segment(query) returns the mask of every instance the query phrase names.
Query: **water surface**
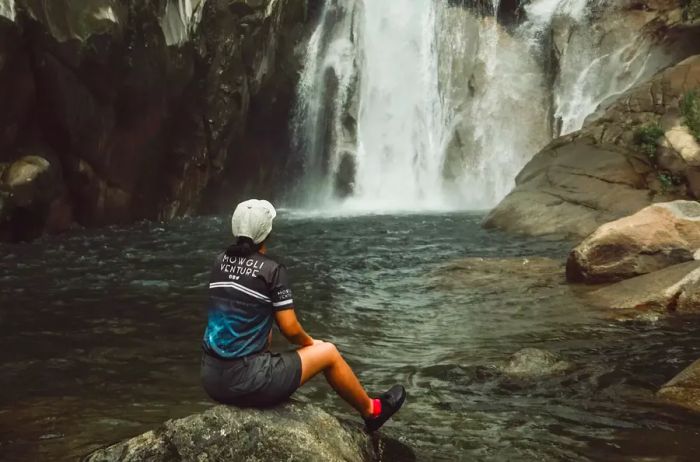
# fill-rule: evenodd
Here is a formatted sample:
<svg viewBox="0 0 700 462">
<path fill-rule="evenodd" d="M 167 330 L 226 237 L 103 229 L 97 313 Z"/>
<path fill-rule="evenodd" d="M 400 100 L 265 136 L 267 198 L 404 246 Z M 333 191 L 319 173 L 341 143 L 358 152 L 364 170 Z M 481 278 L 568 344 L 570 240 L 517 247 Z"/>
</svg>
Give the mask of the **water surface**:
<svg viewBox="0 0 700 462">
<path fill-rule="evenodd" d="M 653 402 L 653 391 L 700 355 L 698 318 L 672 318 L 655 322 L 620 322 L 584 304 L 562 280 L 559 266 L 571 244 L 519 238 L 480 229 L 480 213 L 321 218 L 282 212 L 276 224 L 270 248 L 289 268 L 299 314 L 310 335 L 337 343 L 368 388 L 379 391 L 397 382 L 406 384 L 410 401 L 384 432 L 414 448 L 418 460 L 665 460 L 695 460 L 700 447 L 700 417 Z M 207 276 L 214 255 L 228 243 L 228 218 L 181 219 L 167 224 L 145 223 L 125 228 L 80 231 L 27 244 L 0 246 L 0 455 L 3 460 L 74 460 L 98 447 L 145 431 L 169 418 L 184 416 L 212 405 L 198 385 L 199 343 L 204 325 Z M 492 367 L 523 347 L 544 348 L 563 355 L 577 366 L 568 374 L 523 381 L 502 376 Z M 320 377 L 296 393 L 298 399 L 315 402 L 339 416 L 358 420 Z M 554 262 L 541 273 L 521 269 L 524 261 L 535 256 L 554 258 Z M 449 263 L 470 257 L 469 271 Z M 275 339 L 277 348 L 286 348 L 282 338 Z"/>
</svg>

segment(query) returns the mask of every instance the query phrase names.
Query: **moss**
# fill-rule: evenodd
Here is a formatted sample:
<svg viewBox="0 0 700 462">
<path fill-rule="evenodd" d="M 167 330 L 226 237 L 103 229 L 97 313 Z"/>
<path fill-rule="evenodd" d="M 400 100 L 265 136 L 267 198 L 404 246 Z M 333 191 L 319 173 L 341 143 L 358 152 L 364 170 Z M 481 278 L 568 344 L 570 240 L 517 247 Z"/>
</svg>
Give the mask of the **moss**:
<svg viewBox="0 0 700 462">
<path fill-rule="evenodd" d="M 697 140 L 700 140 L 700 93 L 696 90 L 691 90 L 686 93 L 681 101 L 680 107 L 681 113 L 684 119 L 684 122 Z"/>
<path fill-rule="evenodd" d="M 655 160 L 658 143 L 658 141 L 665 133 L 658 123 L 653 124 L 647 125 L 636 130 L 634 136 L 634 143 L 639 146 L 644 154 L 645 154 L 653 161 Z"/>
<path fill-rule="evenodd" d="M 685 20 L 689 21 L 693 21 L 696 19 L 700 18 L 700 0 L 683 0 L 683 16 Z"/>
</svg>

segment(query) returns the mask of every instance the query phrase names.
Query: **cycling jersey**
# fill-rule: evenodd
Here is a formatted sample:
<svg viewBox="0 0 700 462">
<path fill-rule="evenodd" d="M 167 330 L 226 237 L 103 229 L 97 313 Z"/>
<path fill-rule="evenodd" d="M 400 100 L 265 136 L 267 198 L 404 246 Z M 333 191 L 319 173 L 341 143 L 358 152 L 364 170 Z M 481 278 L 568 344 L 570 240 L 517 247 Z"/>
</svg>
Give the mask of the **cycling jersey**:
<svg viewBox="0 0 700 462">
<path fill-rule="evenodd" d="M 225 359 L 241 358 L 265 350 L 272 325 L 275 312 L 293 308 L 292 293 L 288 286 L 286 268 L 265 255 L 258 253 L 245 257 L 230 256 L 223 252 L 217 256 L 215 264 L 211 272 L 209 288 L 208 322 L 203 341 L 203 348 L 208 354 Z"/>
</svg>

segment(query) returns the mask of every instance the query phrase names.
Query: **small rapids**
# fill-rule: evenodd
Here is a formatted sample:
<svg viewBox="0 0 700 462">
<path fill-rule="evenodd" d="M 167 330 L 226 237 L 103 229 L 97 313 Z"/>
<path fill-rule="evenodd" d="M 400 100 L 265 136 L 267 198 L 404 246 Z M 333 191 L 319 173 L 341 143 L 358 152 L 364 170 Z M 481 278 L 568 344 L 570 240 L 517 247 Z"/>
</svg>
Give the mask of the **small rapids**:
<svg viewBox="0 0 700 462">
<path fill-rule="evenodd" d="M 282 210 L 270 248 L 288 265 L 301 321 L 312 335 L 335 342 L 370 390 L 379 390 L 400 381 L 410 393 L 406 406 L 383 431 L 414 449 L 417 460 L 692 461 L 700 449 L 700 418 L 658 403 L 653 396 L 658 387 L 700 356 L 700 325 L 694 317 L 622 322 L 583 303 L 576 288 L 564 284 L 562 264 L 570 243 L 524 239 L 481 230 L 481 214 L 457 213 L 321 217 Z M 3 461 L 74 460 L 98 447 L 146 431 L 167 419 L 184 416 L 212 406 L 199 386 L 200 340 L 205 323 L 206 279 L 215 253 L 228 244 L 227 218 L 180 219 L 164 225 L 145 223 L 131 227 L 86 231 L 27 244 L 0 246 L 0 447 Z M 522 348 L 540 348 L 559 355 L 574 366 L 561 373 L 522 378 L 504 375 L 498 366 Z M 295 396 L 357 423 L 353 413 L 319 377 L 301 389 Z M 387 446 L 383 461 L 403 460 Z M 277 334 L 275 347 L 289 348 Z"/>
</svg>

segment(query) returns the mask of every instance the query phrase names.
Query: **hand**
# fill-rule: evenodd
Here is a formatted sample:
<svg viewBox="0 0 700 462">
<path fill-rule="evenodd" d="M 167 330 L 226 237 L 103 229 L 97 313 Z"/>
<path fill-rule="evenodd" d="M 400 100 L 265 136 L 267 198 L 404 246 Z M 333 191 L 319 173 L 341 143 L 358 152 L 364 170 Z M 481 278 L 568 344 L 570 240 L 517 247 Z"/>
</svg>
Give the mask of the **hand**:
<svg viewBox="0 0 700 462">
<path fill-rule="evenodd" d="M 320 344 L 325 343 L 323 340 L 312 339 L 312 346 Z"/>
</svg>

